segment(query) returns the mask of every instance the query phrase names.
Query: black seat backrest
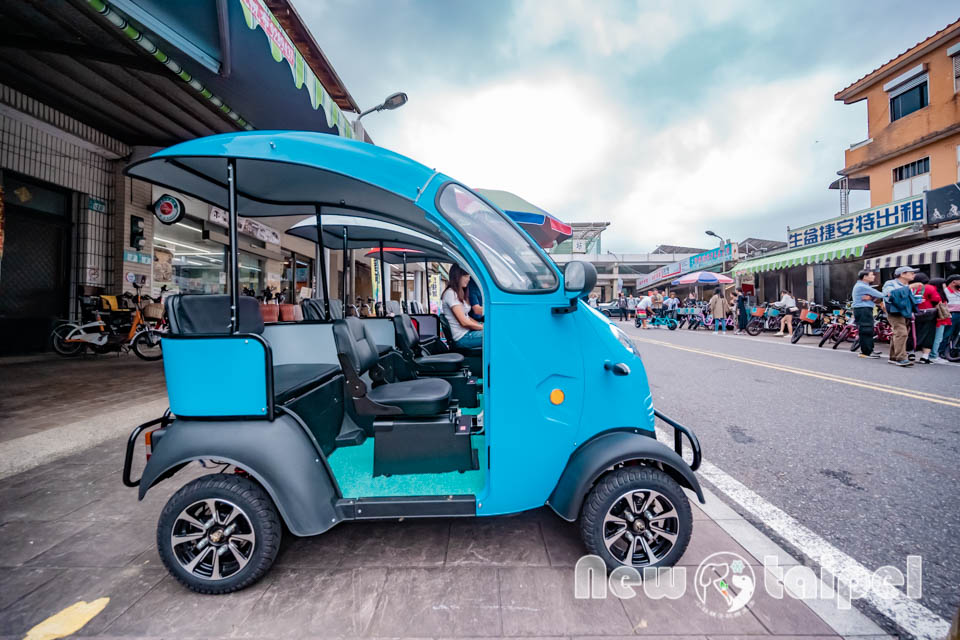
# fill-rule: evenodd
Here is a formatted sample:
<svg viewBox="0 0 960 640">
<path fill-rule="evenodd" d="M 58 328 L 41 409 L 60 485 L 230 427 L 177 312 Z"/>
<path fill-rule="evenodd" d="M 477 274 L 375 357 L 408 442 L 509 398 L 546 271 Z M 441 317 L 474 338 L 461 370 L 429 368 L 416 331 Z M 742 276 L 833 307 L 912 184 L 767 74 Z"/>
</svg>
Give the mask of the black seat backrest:
<svg viewBox="0 0 960 640">
<path fill-rule="evenodd" d="M 406 352 L 412 352 L 415 356 L 419 356 L 420 346 L 420 338 L 419 334 L 413 325 L 412 319 L 406 313 L 393 318 L 397 340 L 397 344 L 401 351 Z"/>
<path fill-rule="evenodd" d="M 231 296 L 224 294 L 177 294 L 167 297 L 165 301 L 171 334 L 176 335 L 207 334 L 229 334 L 231 323 Z M 263 334 L 264 324 L 260 311 L 260 304 L 256 298 L 242 295 L 239 299 L 239 333 Z"/>
<path fill-rule="evenodd" d="M 339 299 L 329 299 L 329 306 L 330 316 L 332 320 L 344 319 L 343 302 Z"/>
<path fill-rule="evenodd" d="M 415 301 L 410 301 L 409 305 L 409 313 L 418 314 L 423 313 L 422 305 L 419 301 L 413 300 Z"/>
<path fill-rule="evenodd" d="M 301 303 L 302 310 L 304 319 L 312 321 L 321 321 L 325 319 L 325 314 L 322 301 L 315 299 L 304 299 Z"/>
<path fill-rule="evenodd" d="M 338 355 L 344 355 L 357 374 L 361 375 L 372 367 L 378 362 L 379 356 L 377 345 L 368 331 L 363 321 L 355 317 L 346 317 L 348 318 L 333 321 L 333 333 L 337 348 Z"/>
<path fill-rule="evenodd" d="M 445 338 L 448 343 L 452 347 L 454 343 L 452 331 L 448 320 L 444 314 L 440 313 L 438 316 L 440 326 Z"/>
</svg>

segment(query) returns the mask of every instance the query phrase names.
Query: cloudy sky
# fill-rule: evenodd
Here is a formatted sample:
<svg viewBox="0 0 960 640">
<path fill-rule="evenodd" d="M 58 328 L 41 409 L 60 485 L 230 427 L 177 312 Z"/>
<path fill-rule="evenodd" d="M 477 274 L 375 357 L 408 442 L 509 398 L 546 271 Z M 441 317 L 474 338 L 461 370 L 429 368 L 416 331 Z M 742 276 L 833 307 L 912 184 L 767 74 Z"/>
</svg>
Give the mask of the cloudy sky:
<svg viewBox="0 0 960 640">
<path fill-rule="evenodd" d="M 647 251 L 662 243 L 713 247 L 703 230 L 712 229 L 734 240 L 749 236 L 785 240 L 786 229 L 839 214 L 839 195 L 827 187 L 843 164 L 845 147 L 866 137 L 865 103 L 847 106 L 833 100 L 834 93 L 959 17 L 960 6 L 949 0 L 890 1 L 728 0 L 623 1 L 579 0 L 294 0 L 295 5 L 356 100 L 366 109 L 397 89 L 409 93 L 409 103 L 400 110 L 368 115 L 363 122 L 375 142 L 437 168 L 471 186 L 510 190 L 567 221 L 611 221 L 603 239 L 605 251 Z M 870 205 L 864 194 L 854 192 L 852 209 Z"/>
</svg>

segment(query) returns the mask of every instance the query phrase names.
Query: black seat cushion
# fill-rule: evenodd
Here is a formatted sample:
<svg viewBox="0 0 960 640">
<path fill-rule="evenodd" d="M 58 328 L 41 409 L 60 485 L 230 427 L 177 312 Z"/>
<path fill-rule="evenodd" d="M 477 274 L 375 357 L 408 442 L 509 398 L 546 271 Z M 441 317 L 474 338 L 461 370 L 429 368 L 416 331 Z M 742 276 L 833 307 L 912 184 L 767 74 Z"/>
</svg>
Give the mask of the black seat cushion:
<svg viewBox="0 0 960 640">
<path fill-rule="evenodd" d="M 211 334 L 229 334 L 231 322 L 231 296 L 223 294 L 175 294 L 165 299 L 170 333 L 176 335 Z M 239 333 L 263 334 L 264 324 L 258 300 L 252 297 L 239 296 Z"/>
<path fill-rule="evenodd" d="M 413 359 L 419 371 L 425 373 L 454 373 L 460 370 L 464 365 L 464 357 L 462 353 L 449 352 L 435 355 L 427 355 Z"/>
<path fill-rule="evenodd" d="M 277 365 L 273 367 L 274 386 L 274 395 L 277 403 L 282 404 L 289 400 L 304 394 L 330 377 L 340 369 L 337 365 L 329 364 L 312 364 L 289 364 Z"/>
<path fill-rule="evenodd" d="M 374 388 L 368 391 L 367 398 L 383 405 L 397 407 L 407 416 L 425 416 L 441 414 L 447 409 L 451 392 L 451 387 L 449 383 L 441 378 L 424 378 L 414 380 L 385 384 Z"/>
</svg>

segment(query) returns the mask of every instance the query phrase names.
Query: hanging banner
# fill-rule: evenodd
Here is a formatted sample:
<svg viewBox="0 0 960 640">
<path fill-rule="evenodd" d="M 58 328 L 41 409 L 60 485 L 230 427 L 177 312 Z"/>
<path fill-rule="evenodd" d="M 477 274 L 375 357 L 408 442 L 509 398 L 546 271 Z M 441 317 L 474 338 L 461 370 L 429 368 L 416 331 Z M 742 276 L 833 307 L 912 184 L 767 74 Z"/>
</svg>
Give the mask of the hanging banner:
<svg viewBox="0 0 960 640">
<path fill-rule="evenodd" d="M 268 226 L 252 219 L 240 217 L 238 220 L 238 232 L 245 235 L 258 239 L 266 243 L 279 244 L 281 243 L 279 232 Z M 225 228 L 229 227 L 229 219 L 228 214 L 225 210 L 211 206 L 209 213 L 208 220 L 213 223 Z"/>
<path fill-rule="evenodd" d="M 380 264 L 379 259 L 372 258 L 370 259 L 371 265 L 371 272 L 372 276 L 371 280 L 372 294 L 373 301 L 381 301 L 381 293 L 382 279 L 380 269 Z"/>
</svg>

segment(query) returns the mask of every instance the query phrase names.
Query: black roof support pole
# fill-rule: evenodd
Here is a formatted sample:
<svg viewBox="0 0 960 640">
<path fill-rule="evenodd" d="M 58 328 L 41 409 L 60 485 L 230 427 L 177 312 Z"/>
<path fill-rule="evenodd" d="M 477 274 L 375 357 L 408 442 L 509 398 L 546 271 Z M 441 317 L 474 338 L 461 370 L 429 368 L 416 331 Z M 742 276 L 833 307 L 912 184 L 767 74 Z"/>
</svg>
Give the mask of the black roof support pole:
<svg viewBox="0 0 960 640">
<path fill-rule="evenodd" d="M 343 230 L 343 248 L 342 269 L 341 278 L 342 302 L 344 313 L 346 312 L 347 304 L 347 277 L 348 253 L 348 235 L 347 226 L 345 224 Z"/>
<path fill-rule="evenodd" d="M 424 273 L 426 300 L 427 306 L 426 313 L 431 314 L 430 299 L 429 261 L 425 256 L 424 261 Z"/>
<path fill-rule="evenodd" d="M 326 262 L 322 236 L 322 205 L 316 205 L 315 208 L 317 236 L 319 248 L 320 270 L 322 283 L 321 287 L 323 292 L 325 316 L 329 319 L 330 315 Z"/>
<path fill-rule="evenodd" d="M 231 323 L 230 332 L 234 334 L 239 332 L 239 299 L 240 295 L 239 280 L 238 235 L 238 227 L 236 158 L 228 158 L 227 163 L 228 193 L 229 239 L 230 284 L 231 288 Z"/>
<path fill-rule="evenodd" d="M 384 251 L 383 242 L 379 241 L 379 256 L 380 270 L 382 309 L 384 317 L 387 315 L 386 307 L 387 297 L 387 288 L 390 284 L 387 280 L 385 272 Z"/>
<path fill-rule="evenodd" d="M 409 313 L 409 309 L 407 297 L 407 263 L 406 254 L 405 250 L 402 254 L 403 258 L 403 313 Z"/>
</svg>

